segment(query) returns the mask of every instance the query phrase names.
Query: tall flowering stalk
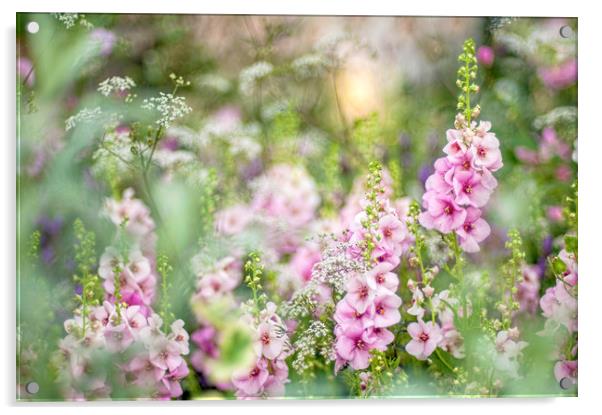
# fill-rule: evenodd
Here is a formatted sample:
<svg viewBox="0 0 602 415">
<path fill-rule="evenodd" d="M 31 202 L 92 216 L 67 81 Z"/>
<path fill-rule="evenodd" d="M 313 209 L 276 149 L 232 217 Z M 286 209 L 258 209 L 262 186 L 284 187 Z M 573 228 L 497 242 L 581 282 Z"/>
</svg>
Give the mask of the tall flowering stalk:
<svg viewBox="0 0 602 415">
<path fill-rule="evenodd" d="M 483 120 L 477 125 L 475 119 L 480 115 L 480 106 L 471 106 L 471 95 L 479 92 L 479 87 L 474 82 L 477 72 L 474 41 L 470 39 L 464 43 L 463 53 L 458 57 L 462 65 L 458 71 L 459 78 L 457 84 L 461 90 L 457 109 L 462 111 L 457 114 L 453 129 L 446 130 L 447 143 L 443 150 L 446 156 L 438 159 L 434 164 L 435 172 L 426 180 L 426 191 L 423 196 L 422 200 L 425 211 L 418 217 L 420 222 L 426 229 L 435 229 L 444 234 L 454 233 L 458 238 L 460 247 L 466 252 L 476 252 L 480 250 L 479 244 L 490 234 L 490 226 L 482 217 L 482 209 L 487 203 L 497 183 L 492 173 L 502 168 L 502 158 L 499 146 L 499 141 L 491 130 L 491 123 Z"/>
<path fill-rule="evenodd" d="M 250 399 L 264 397 L 284 397 L 285 385 L 288 381 L 289 370 L 285 360 L 292 352 L 286 325 L 277 313 L 277 308 L 274 303 L 266 301 L 266 296 L 262 292 L 262 282 L 264 271 L 259 256 L 255 253 L 251 253 L 248 260 L 245 264 L 245 281 L 252 292 L 252 297 L 243 307 L 246 312 L 243 318 L 248 325 L 254 332 L 254 341 L 253 345 L 256 356 L 251 368 L 241 368 L 233 374 L 232 383 L 236 390 L 236 396 L 241 399 Z"/>
<path fill-rule="evenodd" d="M 335 346 L 336 358 L 335 371 L 347 364 L 355 370 L 365 369 L 369 366 L 372 351 L 384 352 L 394 339 L 394 335 L 388 328 L 398 323 L 401 319 L 399 309 L 403 300 L 396 294 L 399 284 L 399 279 L 393 271 L 399 264 L 408 234 L 404 223 L 399 219 L 397 211 L 390 205 L 382 183 L 382 170 L 379 164 L 373 162 L 370 167 L 370 174 L 366 184 L 366 197 L 360 204 L 365 208 L 356 215 L 345 237 L 351 244 L 347 254 L 356 260 L 363 262 L 365 271 L 354 272 L 347 277 L 344 297 L 337 304 L 333 318 L 337 322 L 334 331 L 336 337 Z"/>
<path fill-rule="evenodd" d="M 76 280 L 83 286 L 80 303 L 74 313 L 74 317 L 65 321 L 64 325 L 67 336 L 59 342 L 60 353 L 58 357 L 59 379 L 67 399 L 79 400 L 110 397 L 124 388 L 135 397 L 166 399 L 179 397 L 183 392 L 180 382 L 189 374 L 188 366 L 183 356 L 189 353 L 189 336 L 181 319 L 170 323 L 166 321 L 170 333 L 163 328 L 164 319 L 172 318 L 166 298 L 167 284 L 165 281 L 161 306 L 163 318 L 153 311 L 157 268 L 165 278 L 169 271 L 166 258 L 160 256 L 158 268 L 155 262 L 155 244 L 154 223 L 146 206 L 128 189 L 120 201 L 109 199 L 106 204 L 107 215 L 118 228 L 119 239 L 115 246 L 107 248 L 101 258 L 98 268 L 99 278 L 90 271 L 96 265 L 94 255 L 94 236 L 85 230 L 80 222 L 76 222 L 76 258 L 80 275 Z M 104 368 L 95 361 L 105 355 L 111 363 Z M 133 243 L 130 247 L 122 234 L 126 234 Z M 100 288 L 100 278 L 103 282 L 104 293 Z"/>
</svg>

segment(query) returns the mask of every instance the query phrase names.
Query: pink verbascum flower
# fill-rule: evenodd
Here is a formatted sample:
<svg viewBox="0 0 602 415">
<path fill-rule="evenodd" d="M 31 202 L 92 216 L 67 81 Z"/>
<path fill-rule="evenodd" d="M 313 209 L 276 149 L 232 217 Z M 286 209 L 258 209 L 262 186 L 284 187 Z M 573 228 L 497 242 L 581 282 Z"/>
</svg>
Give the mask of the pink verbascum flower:
<svg viewBox="0 0 602 415">
<path fill-rule="evenodd" d="M 399 309 L 402 303 L 401 298 L 392 293 L 384 293 L 377 296 L 374 300 L 374 327 L 381 328 L 388 327 L 398 323 L 401 319 L 401 315 Z"/>
<path fill-rule="evenodd" d="M 489 224 L 481 218 L 481 211 L 473 207 L 468 207 L 466 210 L 467 214 L 463 225 L 455 231 L 459 238 L 460 245 L 464 251 L 471 253 L 480 251 L 479 243 L 486 239 L 489 235 L 491 231 Z"/>
<path fill-rule="evenodd" d="M 467 252 L 479 252 L 479 244 L 490 234 L 490 227 L 481 217 L 480 209 L 487 204 L 493 191 L 497 186 L 497 182 L 492 173 L 503 167 L 499 141 L 491 130 L 491 123 L 483 121 L 478 125 L 474 122 L 468 124 L 462 115 L 456 116 L 456 129 L 451 129 L 446 132 L 448 142 L 443 150 L 446 156 L 435 161 L 435 171 L 425 182 L 425 192 L 422 198 L 424 211 L 419 216 L 420 224 L 428 229 L 434 229 L 445 234 L 454 232 L 458 235 L 462 249 Z"/>
<path fill-rule="evenodd" d="M 375 293 L 370 287 L 366 278 L 358 275 L 351 279 L 349 281 L 347 285 L 347 294 L 345 297 L 348 303 L 359 313 L 364 313 L 372 303 Z"/>
<path fill-rule="evenodd" d="M 437 324 L 430 321 L 427 323 L 420 319 L 416 322 L 409 324 L 407 329 L 412 339 L 406 346 L 406 351 L 417 358 L 419 360 L 424 360 L 432 354 L 438 346 L 439 342 L 443 339 L 440 328 Z"/>
<path fill-rule="evenodd" d="M 428 210 L 420 214 L 419 219 L 420 223 L 425 227 L 429 229 L 436 229 L 443 233 L 449 233 L 454 230 L 459 228 L 463 224 L 466 217 L 466 210 L 458 205 L 451 196 L 432 192 L 426 192 L 423 197 L 423 204 Z"/>
<path fill-rule="evenodd" d="M 335 345 L 335 349 L 339 356 L 348 361 L 352 368 L 356 370 L 361 370 L 367 368 L 369 364 L 370 354 L 370 346 L 374 343 L 375 339 L 374 337 L 370 336 L 370 332 L 365 330 L 360 325 L 354 325 L 346 328 L 337 339 Z"/>
</svg>

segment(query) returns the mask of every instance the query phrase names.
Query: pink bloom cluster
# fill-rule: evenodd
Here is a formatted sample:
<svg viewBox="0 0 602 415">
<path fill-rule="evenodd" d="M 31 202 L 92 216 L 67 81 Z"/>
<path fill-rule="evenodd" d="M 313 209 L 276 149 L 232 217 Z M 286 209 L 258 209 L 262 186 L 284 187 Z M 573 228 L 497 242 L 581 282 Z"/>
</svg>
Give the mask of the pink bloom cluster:
<svg viewBox="0 0 602 415">
<path fill-rule="evenodd" d="M 347 363 L 355 370 L 368 368 L 371 350 L 384 351 L 394 339 L 394 334 L 386 328 L 399 322 L 401 318 L 399 309 L 403 300 L 396 294 L 400 280 L 393 271 L 399 264 L 409 236 L 405 223 L 400 220 L 396 210 L 389 204 L 389 200 L 382 193 L 378 200 L 379 210 L 374 229 L 366 226 L 367 216 L 365 210 L 357 213 L 348 231 L 344 235 L 344 239 L 352 244 L 348 253 L 351 257 L 359 260 L 364 259 L 365 242 L 372 240 L 375 244 L 371 254 L 372 258 L 367 265 L 367 271 L 354 273 L 348 277 L 345 297 L 337 304 L 334 319 L 337 323 L 335 329 L 336 341 L 335 346 L 337 371 Z M 361 201 L 361 205 L 366 206 L 369 201 Z"/>
<path fill-rule="evenodd" d="M 547 87 L 553 89 L 564 89 L 574 84 L 577 80 L 577 60 L 573 58 L 555 66 L 543 67 L 538 71 L 538 75 L 546 86 Z"/>
<path fill-rule="evenodd" d="M 303 241 L 303 233 L 315 217 L 317 209 L 320 203 L 320 198 L 314 181 L 303 167 L 286 164 L 278 164 L 253 181 L 250 186 L 253 193 L 253 198 L 249 204 L 239 204 L 219 211 L 216 216 L 216 226 L 219 234 L 228 236 L 237 234 L 243 231 L 251 224 L 259 225 L 266 234 L 265 239 L 276 257 L 286 254 L 294 253 Z"/>
<path fill-rule="evenodd" d="M 518 284 L 516 298 L 520 305 L 520 311 L 531 314 L 535 314 L 538 308 L 539 302 L 540 276 L 539 266 L 535 265 L 525 265 L 523 268 L 523 280 Z"/>
<path fill-rule="evenodd" d="M 526 342 L 518 340 L 520 335 L 518 328 L 511 328 L 511 329 L 498 332 L 495 341 L 496 355 L 494 360 L 495 368 L 499 371 L 503 373 L 508 377 L 513 378 L 519 378 L 519 359 L 522 355 L 522 350 L 529 344 Z"/>
<path fill-rule="evenodd" d="M 557 280 L 556 285 L 547 289 L 545 293 L 540 300 L 540 304 L 544 316 L 548 319 L 546 322 L 546 329 L 554 330 L 560 326 L 564 326 L 571 334 L 577 331 L 577 299 L 572 289 L 575 287 L 578 281 L 578 270 L 577 263 L 573 255 L 564 250 L 559 253 L 559 258 L 563 261 L 567 268 L 561 280 Z"/>
<path fill-rule="evenodd" d="M 133 241 L 126 258 L 114 247 L 107 247 L 100 259 L 98 274 L 104 281 L 103 286 L 106 292 L 106 297 L 109 301 L 114 302 L 115 288 L 116 279 L 113 270 L 117 267 L 121 270 L 119 277 L 119 290 L 122 300 L 127 304 L 141 306 L 141 310 L 146 316 L 150 315 L 152 303 L 154 299 L 157 279 L 155 252 L 156 236 L 154 232 L 155 224 L 146 205 L 140 200 L 134 198 L 134 193 L 132 189 L 126 189 L 121 200 L 108 199 L 105 204 L 105 210 L 107 215 L 116 226 L 121 226 Z"/>
<path fill-rule="evenodd" d="M 257 358 L 251 368 L 238 371 L 233 375 L 232 382 L 236 389 L 236 397 L 243 399 L 249 399 L 261 397 L 283 397 L 285 385 L 288 381 L 288 367 L 285 360 L 292 352 L 286 326 L 276 312 L 276 305 L 270 302 L 260 314 L 258 324 L 249 315 L 249 324 L 254 327 L 256 336 L 254 346 Z"/>
<path fill-rule="evenodd" d="M 138 305 L 118 307 L 105 300 L 104 305 L 90 308 L 84 333 L 84 319 L 79 315 L 72 319 L 65 321 L 64 326 L 68 335 L 62 339 L 59 346 L 64 358 L 64 370 L 60 373 L 67 388 L 66 394 L 71 399 L 81 400 L 93 398 L 110 398 L 112 384 L 107 383 L 107 373 L 99 373 L 90 370 L 95 354 L 99 352 L 114 354 L 110 361 L 116 362 L 117 381 L 125 387 L 130 384 L 142 389 L 145 397 L 168 399 L 179 396 L 183 393 L 179 381 L 188 375 L 188 367 L 182 356 L 189 353 L 188 336 L 182 320 L 175 321 L 170 327 L 171 331 L 167 334 L 161 330 L 162 320 L 156 313 L 147 318 Z M 122 360 L 126 356 L 127 361 Z"/>
<path fill-rule="evenodd" d="M 538 149 L 536 150 L 529 149 L 523 146 L 516 147 L 515 152 L 516 157 L 524 163 L 532 165 L 536 165 L 550 161 L 554 156 L 558 156 L 561 160 L 568 161 L 571 159 L 572 152 L 570 146 L 560 138 L 558 136 L 554 128 L 550 127 L 543 128 L 543 130 L 538 143 Z"/>
<path fill-rule="evenodd" d="M 233 290 L 238 287 L 242 279 L 241 261 L 233 256 L 226 256 L 210 267 L 199 267 L 197 289 L 192 299 L 193 304 L 200 303 L 208 303 L 229 298 L 233 307 L 238 307 L 232 296 Z M 197 314 L 200 326 L 190 337 L 197 347 L 191 355 L 191 363 L 196 370 L 203 373 L 210 381 L 214 381 L 217 387 L 224 390 L 232 389 L 232 385 L 228 382 L 211 379 L 211 363 L 220 359 L 220 332 L 210 323 Z"/>
<path fill-rule="evenodd" d="M 410 279 L 407 286 L 412 293 L 412 306 L 407 310 L 408 314 L 415 315 L 418 321 L 408 325 L 408 333 L 412 338 L 406 346 L 407 352 L 420 360 L 425 360 L 439 347 L 457 358 L 464 358 L 464 352 L 463 339 L 454 324 L 454 314 L 447 304 L 455 305 L 458 303 L 457 299 L 449 297 L 449 290 L 444 290 L 436 294 L 434 288 L 429 284 L 421 288 L 417 283 Z M 435 321 L 424 322 L 425 309 L 423 307 L 425 300 L 429 300 L 432 308 L 431 312 L 436 313 L 439 323 Z M 459 309 L 460 315 L 463 310 Z"/>
<path fill-rule="evenodd" d="M 547 289 L 539 302 L 544 315 L 547 319 L 545 325 L 544 333 L 558 333 L 559 327 L 566 327 L 568 337 L 564 340 L 569 343 L 570 353 L 558 351 L 558 360 L 555 365 L 554 372 L 557 382 L 565 382 L 565 378 L 576 385 L 578 364 L 577 355 L 577 332 L 578 328 L 577 315 L 577 300 L 578 268 L 576 256 L 563 249 L 558 256 L 567 268 L 561 278 L 557 280 L 556 285 Z M 566 345 L 561 348 L 566 350 Z M 562 386 L 568 388 L 568 384 Z"/>
<path fill-rule="evenodd" d="M 434 163 L 435 171 L 426 181 L 426 191 L 423 197 L 423 207 L 427 210 L 419 216 L 420 223 L 427 229 L 435 229 L 444 234 L 455 232 L 459 238 L 462 249 L 467 252 L 479 252 L 479 245 L 490 233 L 490 226 L 482 217 L 481 208 L 486 205 L 497 183 L 492 173 L 502 168 L 502 159 L 498 140 L 493 132 L 490 132 L 491 124 L 482 120 L 478 126 L 473 121 L 469 127 L 460 113 L 456 118 L 457 129 L 447 130 L 447 144 L 443 150 L 447 155 Z"/>
</svg>

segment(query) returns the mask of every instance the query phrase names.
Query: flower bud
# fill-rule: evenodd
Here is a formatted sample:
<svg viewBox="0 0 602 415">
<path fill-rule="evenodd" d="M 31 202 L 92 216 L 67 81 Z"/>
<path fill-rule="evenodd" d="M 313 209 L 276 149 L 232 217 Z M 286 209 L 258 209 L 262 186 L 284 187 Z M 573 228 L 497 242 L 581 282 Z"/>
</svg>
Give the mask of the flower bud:
<svg viewBox="0 0 602 415">
<path fill-rule="evenodd" d="M 428 285 L 427 284 L 422 290 L 425 296 L 428 298 L 432 297 L 433 293 L 434 293 L 434 289 L 432 286 Z"/>
</svg>

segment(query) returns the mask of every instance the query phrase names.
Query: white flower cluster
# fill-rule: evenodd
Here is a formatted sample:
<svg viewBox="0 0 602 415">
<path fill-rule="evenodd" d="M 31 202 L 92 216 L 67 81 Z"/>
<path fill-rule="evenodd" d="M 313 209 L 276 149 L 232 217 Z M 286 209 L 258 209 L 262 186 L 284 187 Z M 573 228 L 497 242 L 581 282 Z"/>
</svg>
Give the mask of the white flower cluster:
<svg viewBox="0 0 602 415">
<path fill-rule="evenodd" d="M 291 65 L 294 72 L 299 78 L 304 79 L 321 76 L 328 67 L 328 63 L 323 55 L 318 53 L 309 53 L 311 54 L 304 55 L 294 60 Z"/>
<path fill-rule="evenodd" d="M 314 369 L 314 362 L 316 357 L 322 356 L 326 362 L 334 360 L 331 352 L 333 339 L 332 333 L 322 321 L 317 320 L 312 322 L 309 326 L 294 343 L 295 357 L 292 362 L 292 366 L 298 374 L 302 376 Z"/>
<path fill-rule="evenodd" d="M 231 87 L 230 81 L 227 79 L 217 74 L 207 74 L 198 78 L 197 85 L 202 88 L 211 89 L 217 92 L 221 93 L 225 93 L 229 91 Z"/>
<path fill-rule="evenodd" d="M 131 89 L 136 86 L 135 82 L 129 77 L 124 77 L 115 76 L 108 78 L 100 83 L 97 90 L 104 96 L 108 96 L 115 92 L 116 93 L 122 93 Z"/>
<path fill-rule="evenodd" d="M 251 95 L 255 90 L 256 84 L 260 81 L 266 78 L 273 70 L 273 65 L 269 63 L 264 61 L 260 61 L 255 63 L 252 65 L 243 69 L 240 73 L 239 78 L 239 87 L 241 92 L 245 95 Z"/>
<path fill-rule="evenodd" d="M 367 272 L 364 262 L 351 258 L 347 253 L 351 247 L 355 246 L 353 243 L 336 241 L 327 247 L 323 254 L 323 259 L 314 265 L 312 272 L 312 282 L 325 284 L 332 287 L 337 293 L 341 294 L 345 292 L 348 276 L 354 274 Z"/>
<path fill-rule="evenodd" d="M 192 108 L 188 106 L 184 97 L 180 96 L 174 96 L 173 94 L 160 92 L 158 96 L 145 99 L 143 102 L 142 108 L 149 110 L 153 110 L 158 112 L 160 116 L 156 123 L 165 128 L 166 128 L 174 121 L 188 114 L 192 111 Z"/>
<path fill-rule="evenodd" d="M 79 22 L 79 24 L 89 29 L 93 27 L 92 23 L 91 23 L 86 19 L 84 14 L 72 13 L 52 13 L 52 15 L 62 23 L 67 29 L 71 29 L 73 27 Z"/>
<path fill-rule="evenodd" d="M 72 129 L 79 123 L 93 120 L 99 117 L 102 113 L 101 107 L 96 107 L 92 109 L 84 108 L 75 115 L 68 118 L 65 122 L 65 130 L 68 131 Z"/>
</svg>

